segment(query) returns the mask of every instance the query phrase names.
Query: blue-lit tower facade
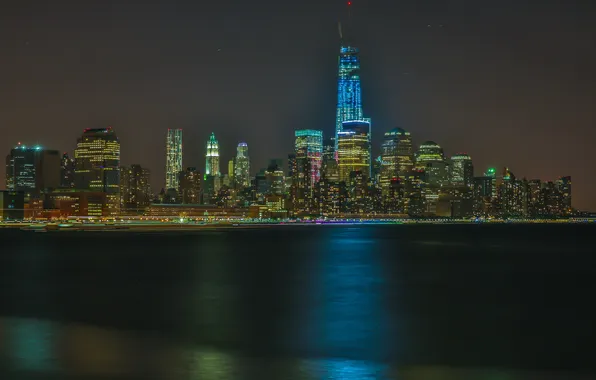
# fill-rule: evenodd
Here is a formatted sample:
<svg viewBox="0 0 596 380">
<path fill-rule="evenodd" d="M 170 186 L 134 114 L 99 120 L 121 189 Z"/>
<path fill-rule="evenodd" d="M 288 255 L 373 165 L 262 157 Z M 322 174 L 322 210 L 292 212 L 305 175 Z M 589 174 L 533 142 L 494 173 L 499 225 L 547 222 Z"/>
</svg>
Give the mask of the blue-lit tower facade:
<svg viewBox="0 0 596 380">
<path fill-rule="evenodd" d="M 351 45 L 342 43 L 339 56 L 338 65 L 338 85 L 336 119 L 335 134 L 335 149 L 337 152 L 338 138 L 338 133 L 342 131 L 342 123 L 346 121 L 363 120 L 363 115 L 361 95 L 360 70 L 360 65 L 359 50 Z"/>
</svg>

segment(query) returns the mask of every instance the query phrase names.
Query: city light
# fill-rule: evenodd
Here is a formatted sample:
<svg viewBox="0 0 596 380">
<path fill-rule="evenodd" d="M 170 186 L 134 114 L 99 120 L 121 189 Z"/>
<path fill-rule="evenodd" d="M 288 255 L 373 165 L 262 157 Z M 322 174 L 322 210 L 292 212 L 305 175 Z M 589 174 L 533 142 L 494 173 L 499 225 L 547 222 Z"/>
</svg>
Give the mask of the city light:
<svg viewBox="0 0 596 380">
<path fill-rule="evenodd" d="M 306 125 L 294 131 L 294 144 L 286 159 L 272 158 L 267 166 L 254 168 L 246 141 L 240 141 L 233 152 L 225 152 L 212 131 L 204 144 L 193 142 L 183 144 L 182 128 L 166 129 L 165 176 L 164 187 L 156 192 L 150 186 L 151 170 L 139 164 L 120 166 L 121 145 L 114 128 L 86 128 L 77 140 L 73 156 L 37 145 L 29 147 L 19 142 L 6 157 L 6 191 L 0 192 L 2 204 L 0 218 L 19 220 L 83 218 L 85 224 L 104 217 L 108 223 L 123 223 L 115 218 L 127 218 L 126 222 L 161 223 L 182 227 L 204 223 L 324 223 L 363 223 L 369 221 L 396 223 L 443 223 L 456 220 L 478 223 L 518 220 L 547 221 L 578 216 L 578 211 L 572 207 L 572 182 L 570 176 L 562 176 L 553 181 L 519 178 L 508 168 L 489 167 L 481 176 L 476 176 L 472 156 L 460 152 L 447 157 L 442 147 L 434 141 L 425 141 L 416 148 L 412 140 L 418 130 L 407 131 L 399 127 L 385 129 L 380 146 L 373 146 L 371 118 L 365 117 L 362 100 L 360 50 L 354 46 L 351 33 L 343 33 L 340 26 L 340 42 L 337 68 L 335 126 Z M 196 166 L 183 167 L 184 159 L 205 159 L 204 174 Z M 227 173 L 220 172 L 220 160 L 225 158 Z M 326 139 L 322 130 L 328 130 L 333 133 Z M 266 142 L 272 150 L 278 142 Z"/>
</svg>

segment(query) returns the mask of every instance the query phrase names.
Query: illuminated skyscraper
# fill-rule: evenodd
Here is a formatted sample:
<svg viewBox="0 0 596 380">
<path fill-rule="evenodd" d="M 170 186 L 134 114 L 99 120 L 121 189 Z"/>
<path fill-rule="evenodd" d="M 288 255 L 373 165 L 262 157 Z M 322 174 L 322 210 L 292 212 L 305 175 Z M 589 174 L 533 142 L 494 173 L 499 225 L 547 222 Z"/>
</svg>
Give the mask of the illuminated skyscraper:
<svg viewBox="0 0 596 380">
<path fill-rule="evenodd" d="M 228 180 L 230 183 L 229 187 L 230 185 L 231 187 L 235 186 L 234 181 L 235 174 L 235 170 L 234 165 L 235 159 L 233 158 L 228 161 Z"/>
<path fill-rule="evenodd" d="M 129 167 L 121 167 L 120 172 L 120 186 L 121 208 L 121 213 L 126 212 L 134 213 L 141 211 L 151 203 L 152 195 L 150 185 L 150 169 L 144 168 L 137 164 L 134 164 Z"/>
<path fill-rule="evenodd" d="M 416 165 L 417 168 L 425 171 L 425 182 L 432 186 L 439 187 L 448 183 L 448 166 L 444 156 L 443 149 L 436 143 L 432 141 L 423 142 L 415 155 Z"/>
<path fill-rule="evenodd" d="M 339 180 L 348 183 L 350 179 L 350 173 L 355 172 L 361 172 L 365 178 L 370 178 L 371 170 L 371 155 L 370 132 L 370 123 L 366 121 L 348 121 L 343 123 L 342 131 L 338 135 L 338 145 L 337 154 L 339 169 Z"/>
<path fill-rule="evenodd" d="M 338 133 L 342 131 L 342 122 L 350 120 L 359 120 L 363 118 L 363 114 L 361 97 L 360 68 L 359 50 L 351 46 L 341 46 L 338 64 L 338 95 L 336 117 L 335 140 L 336 148 L 338 144 Z"/>
<path fill-rule="evenodd" d="M 165 189 L 178 189 L 179 185 L 178 173 L 184 169 L 182 169 L 183 161 L 183 146 L 182 129 L 168 129 L 166 141 L 166 180 Z"/>
<path fill-rule="evenodd" d="M 283 164 L 281 159 L 271 159 L 269 164 L 267 168 L 264 173 L 265 177 L 266 184 L 266 195 L 283 195 L 285 192 L 285 178 L 283 170 Z"/>
<path fill-rule="evenodd" d="M 244 142 L 240 142 L 237 147 L 237 152 L 234 163 L 234 183 L 237 188 L 246 188 L 250 186 L 250 161 L 248 153 L 248 145 Z"/>
<path fill-rule="evenodd" d="M 322 163 L 321 170 L 321 178 L 324 177 L 328 181 L 335 182 L 339 182 L 339 167 L 336 159 L 334 138 L 330 139 L 326 139 L 324 142 Z"/>
<path fill-rule="evenodd" d="M 311 184 L 317 183 L 320 177 L 320 172 L 322 160 L 323 148 L 323 136 L 322 131 L 316 130 L 295 130 L 295 150 L 297 158 L 306 159 L 308 163 L 310 179 Z"/>
<path fill-rule="evenodd" d="M 81 138 L 78 139 L 77 147 L 75 150 L 75 184 L 78 189 L 105 193 L 107 206 L 106 214 L 113 216 L 118 214 L 120 201 L 120 143 L 113 129 L 111 127 L 99 129 L 85 129 Z"/>
<path fill-rule="evenodd" d="M 360 77 L 360 66 L 359 49 L 353 46 L 344 36 L 340 24 L 340 33 L 341 43 L 338 61 L 338 72 L 337 81 L 338 85 L 337 96 L 336 124 L 335 129 L 335 150 L 337 150 L 338 144 L 338 133 L 342 131 L 342 124 L 344 121 L 357 120 L 363 120 L 364 116 L 362 106 Z M 351 2 L 348 2 L 348 9 L 350 12 Z"/>
<path fill-rule="evenodd" d="M 468 154 L 464 153 L 458 153 L 460 154 L 453 155 L 450 160 L 451 164 L 449 168 L 450 177 L 450 181 L 451 185 L 460 187 L 464 187 L 472 188 L 474 181 L 474 170 L 472 160 Z"/>
<path fill-rule="evenodd" d="M 381 148 L 381 174 L 380 179 L 381 185 L 386 193 L 389 189 L 391 181 L 399 177 L 404 177 L 408 176 L 414 166 L 414 150 L 410 133 L 400 128 L 394 128 L 384 134 L 384 139 Z"/>
<path fill-rule="evenodd" d="M 560 177 L 556 182 L 556 187 L 558 191 L 560 199 L 560 213 L 566 215 L 570 214 L 572 211 L 572 198 L 571 191 L 572 187 L 571 176 L 566 176 L 564 177 Z"/>
<path fill-rule="evenodd" d="M 322 160 L 323 146 L 323 138 L 322 131 L 318 130 L 295 130 L 295 154 L 289 158 L 289 166 L 292 178 L 291 197 L 291 202 L 295 212 L 306 212 L 310 211 L 312 204 L 315 185 L 319 180 Z"/>
<path fill-rule="evenodd" d="M 443 150 L 438 144 L 432 141 L 427 141 L 422 143 L 419 148 L 415 155 L 416 163 L 419 168 L 424 168 L 426 162 L 441 161 L 445 161 Z"/>
<path fill-rule="evenodd" d="M 19 143 L 13 150 L 12 148 L 6 159 L 6 190 L 23 191 L 27 194 L 38 194 L 43 191 L 49 189 L 54 189 L 60 187 L 60 155 L 58 151 L 44 149 L 40 146 L 28 147 Z"/>
<path fill-rule="evenodd" d="M 75 164 L 75 160 L 66 153 L 64 153 L 62 157 L 61 164 L 61 172 L 60 187 L 65 188 L 73 188 L 75 185 L 74 180 Z"/>
<path fill-rule="evenodd" d="M 220 176 L 219 153 L 219 147 L 218 142 L 215 137 L 214 133 L 212 133 L 206 145 L 206 165 L 205 176 Z"/>
<path fill-rule="evenodd" d="M 523 192 L 522 181 L 518 180 L 509 168 L 504 168 L 503 173 L 497 188 L 497 193 L 498 211 L 501 216 L 510 217 L 518 217 L 523 215 L 524 207 L 523 197 L 522 196 Z"/>
</svg>

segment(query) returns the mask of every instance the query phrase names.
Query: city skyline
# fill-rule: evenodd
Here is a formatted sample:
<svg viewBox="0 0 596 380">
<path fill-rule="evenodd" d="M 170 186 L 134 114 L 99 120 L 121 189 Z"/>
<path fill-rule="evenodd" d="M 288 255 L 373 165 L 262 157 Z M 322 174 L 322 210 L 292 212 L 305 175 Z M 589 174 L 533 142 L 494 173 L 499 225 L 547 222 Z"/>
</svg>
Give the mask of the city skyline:
<svg viewBox="0 0 596 380">
<path fill-rule="evenodd" d="M 595 132 L 590 127 L 591 114 L 587 81 L 577 82 L 575 91 L 567 91 L 565 86 L 571 86 L 562 67 L 574 64 L 573 75 L 580 75 L 594 60 L 594 56 L 569 55 L 568 63 L 541 63 L 540 69 L 524 80 L 517 76 L 510 88 L 521 88 L 525 91 L 511 91 L 505 86 L 498 86 L 490 75 L 500 75 L 505 78 L 519 69 L 510 66 L 518 60 L 500 61 L 504 66 L 488 66 L 480 59 L 488 50 L 476 50 L 471 63 L 486 65 L 481 69 L 456 69 L 455 64 L 470 54 L 457 43 L 465 42 L 456 34 L 465 28 L 448 19 L 457 17 L 445 11 L 425 22 L 405 3 L 406 14 L 415 17 L 400 24 L 403 32 L 392 35 L 403 52 L 398 60 L 377 38 L 381 38 L 383 29 L 396 30 L 385 24 L 374 26 L 360 21 L 382 16 L 377 9 L 356 2 L 355 25 L 369 28 L 367 33 L 356 33 L 362 55 L 366 114 L 374 119 L 373 152 L 377 156 L 383 133 L 399 126 L 411 133 L 416 146 L 427 140 L 437 141 L 450 155 L 462 151 L 469 153 L 479 174 L 489 167 L 510 167 L 519 178 L 554 180 L 563 174 L 574 177 L 574 205 L 581 209 L 596 209 L 596 202 L 592 197 L 596 184 L 585 166 L 590 161 L 587 150 Z M 309 84 L 292 93 L 303 104 L 309 104 L 313 111 L 296 118 L 296 110 L 287 107 L 296 102 L 279 103 L 274 114 L 261 116 L 269 100 L 266 90 L 261 91 L 248 103 L 259 111 L 249 118 L 256 126 L 247 130 L 246 117 L 240 120 L 228 115 L 212 117 L 208 105 L 173 120 L 173 128 L 183 128 L 195 151 L 185 156 L 185 166 L 203 167 L 201 158 L 204 154 L 199 147 L 211 129 L 217 133 L 223 162 L 232 157 L 236 143 L 242 139 L 253 147 L 251 157 L 253 173 L 266 165 L 270 158 L 286 156 L 291 149 L 292 132 L 305 124 L 324 131 L 325 136 L 331 136 L 336 86 L 333 79 L 337 61 L 336 12 L 324 7 L 316 24 L 323 41 L 315 46 L 299 44 L 299 51 L 305 53 L 311 49 L 318 50 L 317 64 L 303 69 L 314 76 L 298 75 Z M 100 91 L 91 102 L 80 103 L 85 116 L 70 108 L 70 115 L 60 103 L 50 110 L 43 107 L 47 102 L 43 82 L 34 85 L 24 80 L 28 88 L 39 89 L 37 98 L 25 103 L 19 95 L 23 88 L 15 86 L 15 97 L 5 101 L 10 111 L 0 117 L 4 125 L 35 126 L 37 114 L 44 116 L 44 129 L 20 128 L 8 131 L 1 148 L 6 152 L 19 141 L 30 144 L 38 143 L 49 149 L 73 152 L 72 140 L 61 136 L 77 136 L 83 128 L 114 125 L 123 146 L 122 164 L 127 165 L 137 163 L 152 169 L 152 185 L 157 190 L 164 177 L 163 152 L 163 124 L 172 125 L 163 113 L 174 111 L 184 115 L 186 106 L 174 107 L 165 102 L 149 123 L 135 102 L 120 96 L 117 104 L 104 101 L 114 94 L 95 84 Z M 28 62 L 29 67 L 38 67 L 29 59 L 39 53 L 36 38 L 31 38 L 28 47 L 14 46 L 10 62 L 1 64 L 18 71 L 13 62 Z M 221 58 L 233 77 L 243 70 L 227 61 L 228 48 L 223 45 L 218 58 L 207 57 L 211 65 Z M 208 99 L 208 104 L 227 103 L 219 94 L 230 94 L 233 104 L 235 95 L 223 81 L 219 90 Z M 275 68 L 284 60 L 268 53 L 265 57 L 271 77 L 282 78 Z M 576 37 L 585 36 L 585 30 L 568 23 L 571 13 L 563 13 L 561 24 Z M 427 60 L 444 52 L 443 42 L 455 49 L 439 66 Z M 171 88 L 170 92 L 188 95 L 200 90 L 200 86 Z M 467 29 L 485 31 L 485 38 L 498 38 L 474 22 L 465 24 Z M 79 94 L 78 90 L 61 87 L 59 99 Z M 504 2 L 497 13 L 520 7 Z M 543 15 L 555 15 L 554 9 L 546 3 Z M 316 42 L 311 34 L 301 30 L 307 43 Z M 563 125 L 566 144 L 561 144 L 558 135 Z M 566 51 L 560 38 L 553 40 L 559 50 Z M 390 73 L 382 61 L 397 63 Z M 416 61 L 416 45 L 426 60 Z M 447 66 L 445 76 L 437 75 L 440 66 Z M 414 44 L 413 40 L 429 42 L 429 47 Z M 485 88 L 472 84 L 474 78 L 480 79 Z M 525 30 L 523 25 L 512 23 L 515 30 Z M 550 86 L 566 91 L 543 91 Z M 139 133 L 140 124 L 151 133 Z M 287 53 L 282 46 L 276 47 L 281 55 Z M 101 74 L 89 67 L 95 79 Z M 158 68 L 157 64 L 147 65 L 147 69 Z M 274 141 L 265 147 L 260 141 Z M 511 36 L 506 39 L 512 45 L 515 39 Z M 467 77 L 457 76 L 466 70 Z M 56 58 L 49 57 L 51 67 Z M 447 21 L 438 23 L 442 16 Z M 280 85 L 289 83 L 281 79 Z"/>
</svg>

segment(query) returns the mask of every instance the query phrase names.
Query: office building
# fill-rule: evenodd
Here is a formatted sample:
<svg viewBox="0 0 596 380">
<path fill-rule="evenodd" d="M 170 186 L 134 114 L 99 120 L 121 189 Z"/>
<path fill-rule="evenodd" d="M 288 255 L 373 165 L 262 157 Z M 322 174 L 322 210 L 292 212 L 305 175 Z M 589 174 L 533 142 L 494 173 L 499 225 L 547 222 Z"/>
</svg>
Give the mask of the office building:
<svg viewBox="0 0 596 380">
<path fill-rule="evenodd" d="M 560 213 L 564 215 L 569 215 L 572 211 L 572 206 L 571 183 L 571 176 L 565 176 L 560 178 L 556 181 L 556 185 L 560 198 Z"/>
<path fill-rule="evenodd" d="M 370 132 L 370 123 L 366 121 L 349 121 L 343 123 L 342 132 L 338 133 L 337 155 L 339 170 L 339 180 L 348 183 L 350 179 L 350 172 L 360 172 L 368 179 L 371 174 L 371 155 Z"/>
<path fill-rule="evenodd" d="M 436 143 L 432 141 L 427 141 L 422 143 L 419 148 L 415 155 L 416 167 L 424 168 L 426 162 L 443 161 L 445 160 L 443 149 Z"/>
<path fill-rule="evenodd" d="M 13 191 L 23 191 L 26 197 L 38 194 L 42 192 L 60 187 L 61 179 L 61 157 L 59 152 L 55 150 L 47 150 L 39 146 L 29 147 L 19 143 L 16 147 L 12 149 L 6 158 L 6 189 Z"/>
<path fill-rule="evenodd" d="M 73 216 L 86 217 L 100 217 L 113 216 L 113 206 L 108 203 L 108 196 L 105 192 L 91 191 L 83 191 L 76 189 L 62 189 L 46 194 L 46 203 L 49 209 L 57 211 L 59 217 L 64 218 Z"/>
<path fill-rule="evenodd" d="M 380 167 L 380 185 L 386 193 L 392 180 L 396 178 L 407 176 L 414 167 L 414 149 L 410 133 L 400 128 L 394 128 L 384 134 L 383 142 L 381 148 Z"/>
<path fill-rule="evenodd" d="M 320 170 L 322 161 L 323 147 L 323 138 L 322 131 L 316 130 L 295 130 L 295 152 L 297 159 L 307 160 L 308 174 L 310 177 L 310 183 L 313 184 L 319 181 L 320 175 Z"/>
<path fill-rule="evenodd" d="M 230 188 L 235 186 L 234 178 L 235 176 L 235 168 L 234 164 L 235 160 L 234 158 L 228 161 L 228 178 Z"/>
<path fill-rule="evenodd" d="M 339 168 L 337 162 L 335 146 L 335 138 L 330 139 L 325 139 L 323 143 L 323 151 L 320 176 L 321 178 L 325 177 L 329 181 L 339 182 Z"/>
<path fill-rule="evenodd" d="M 120 186 L 121 208 L 121 213 L 137 213 L 145 209 L 151 202 L 152 198 L 152 194 L 150 186 L 150 173 L 149 169 L 141 167 L 141 165 L 134 164 L 129 167 L 121 167 L 120 172 Z"/>
<path fill-rule="evenodd" d="M 240 189 L 245 188 L 250 186 L 250 161 L 248 153 L 248 145 L 244 142 L 240 142 L 237 147 L 237 151 L 234 163 L 234 183 L 236 187 Z"/>
<path fill-rule="evenodd" d="M 464 153 L 454 154 L 450 159 L 449 172 L 449 181 L 452 186 L 461 187 L 467 187 L 471 189 L 473 187 L 474 179 L 474 170 L 472 160 L 468 154 Z"/>
<path fill-rule="evenodd" d="M 285 178 L 282 166 L 281 160 L 271 159 L 265 174 L 264 172 L 267 185 L 267 195 L 281 195 L 285 194 Z"/>
<path fill-rule="evenodd" d="M 168 129 L 166 140 L 166 178 L 165 189 L 178 189 L 179 184 L 178 181 L 178 173 L 183 170 L 183 133 L 182 129 Z"/>
<path fill-rule="evenodd" d="M 295 130 L 295 153 L 289 157 L 289 171 L 292 177 L 292 184 L 290 198 L 290 202 L 295 212 L 309 212 L 313 201 L 313 192 L 316 184 L 320 178 L 320 171 L 322 162 L 323 144 L 323 138 L 322 131 L 316 130 Z"/>
<path fill-rule="evenodd" d="M 179 188 L 178 193 L 181 200 L 183 204 L 199 204 L 201 200 L 201 174 L 195 167 L 190 167 L 185 170 L 179 173 Z"/>
<path fill-rule="evenodd" d="M 75 184 L 75 160 L 68 155 L 68 153 L 63 153 L 61 161 L 60 188 L 74 188 Z"/>
<path fill-rule="evenodd" d="M 517 178 L 509 168 L 504 168 L 503 171 L 502 176 L 497 186 L 497 194 L 496 213 L 502 217 L 520 217 L 524 215 L 523 186 L 523 182 Z"/>
<path fill-rule="evenodd" d="M 449 179 L 448 164 L 445 159 L 443 149 L 436 143 L 432 141 L 423 142 L 415 154 L 415 165 L 417 169 L 424 170 L 425 174 L 424 182 L 433 187 L 439 187 L 448 184 Z"/>
<path fill-rule="evenodd" d="M 112 216 L 118 215 L 120 202 L 120 144 L 116 134 L 112 127 L 108 128 L 94 129 L 85 129 L 82 135 L 78 140 L 75 152 L 75 187 L 79 190 L 85 190 L 93 192 L 106 193 L 107 215 Z"/>
<path fill-rule="evenodd" d="M 221 188 L 221 176 L 217 175 L 212 175 L 210 174 L 205 176 L 202 203 L 206 204 L 210 204 L 214 205 L 216 202 L 218 193 Z"/>
</svg>

